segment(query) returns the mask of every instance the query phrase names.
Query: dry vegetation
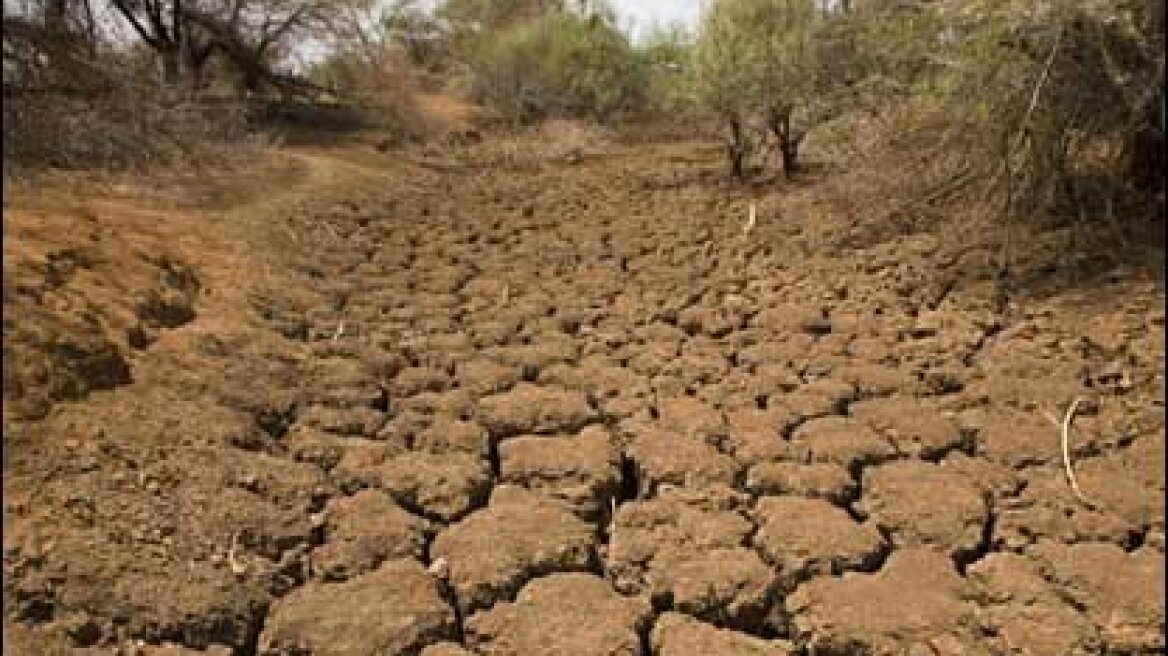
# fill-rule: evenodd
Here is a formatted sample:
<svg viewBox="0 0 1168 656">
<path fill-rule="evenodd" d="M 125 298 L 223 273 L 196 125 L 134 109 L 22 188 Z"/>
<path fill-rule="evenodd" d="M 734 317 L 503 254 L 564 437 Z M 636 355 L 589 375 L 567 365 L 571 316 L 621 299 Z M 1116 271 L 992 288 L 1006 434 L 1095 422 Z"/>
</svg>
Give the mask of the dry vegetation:
<svg viewBox="0 0 1168 656">
<path fill-rule="evenodd" d="M 1000 0 L 928 3 L 870 3 L 827 11 L 801 0 L 714 3 L 693 38 L 681 29 L 661 29 L 636 46 L 617 28 L 616 15 L 602 3 L 566 10 L 561 2 L 451 0 L 431 13 L 410 0 L 384 5 L 361 0 L 155 0 L 105 3 L 89 0 L 39 0 L 5 5 L 5 160 L 8 165 L 123 166 L 132 161 L 184 161 L 206 146 L 239 141 L 245 128 L 282 118 L 344 130 L 370 126 L 415 133 L 420 119 L 407 107 L 410 87 L 457 89 L 511 121 L 524 124 L 555 117 L 589 119 L 611 124 L 666 122 L 669 115 L 724 130 L 730 174 L 741 179 L 773 162 L 785 173 L 794 173 L 804 137 L 820 145 L 819 157 L 856 176 L 854 197 L 882 195 L 882 220 L 917 221 L 972 206 L 999 219 L 1080 215 L 1088 223 L 1106 222 L 1118 237 L 1125 217 L 1155 212 L 1163 136 L 1163 44 L 1161 6 L 1149 0 L 1114 3 L 1075 2 L 1056 10 Z M 288 57 L 310 41 L 332 53 L 299 74 L 287 73 Z M 335 111 L 312 114 L 326 96 Z M 887 178 L 862 180 L 875 171 Z"/>
</svg>

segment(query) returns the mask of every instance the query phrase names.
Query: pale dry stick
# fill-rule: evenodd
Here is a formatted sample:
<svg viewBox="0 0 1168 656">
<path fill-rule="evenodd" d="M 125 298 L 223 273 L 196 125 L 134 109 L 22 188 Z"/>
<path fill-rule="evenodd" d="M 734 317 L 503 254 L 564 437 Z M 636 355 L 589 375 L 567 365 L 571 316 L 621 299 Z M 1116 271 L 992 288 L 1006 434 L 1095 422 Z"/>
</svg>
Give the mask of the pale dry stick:
<svg viewBox="0 0 1168 656">
<path fill-rule="evenodd" d="M 246 574 L 248 568 L 247 564 L 239 561 L 236 557 L 236 551 L 238 547 L 238 542 L 239 532 L 234 532 L 231 537 L 230 544 L 227 554 L 227 560 L 231 571 L 233 575 L 240 577 Z"/>
<path fill-rule="evenodd" d="M 1069 483 L 1076 497 L 1088 507 L 1094 507 L 1094 503 L 1087 498 L 1081 490 L 1076 479 L 1072 464 L 1069 444 L 1070 430 L 1076 411 L 1083 399 L 1076 397 L 1066 412 L 1062 425 L 1062 453 L 1064 466 Z"/>
<path fill-rule="evenodd" d="M 749 237 L 757 223 L 757 205 L 753 200 L 749 206 L 747 221 L 743 228 L 742 236 L 743 244 L 742 250 L 738 255 L 738 262 L 742 266 L 744 271 L 749 265 L 750 258 L 752 254 L 749 245 Z"/>
<path fill-rule="evenodd" d="M 749 206 L 747 222 L 745 224 L 743 230 L 743 237 L 747 237 L 756 225 L 757 219 L 757 208 L 755 203 L 751 202 Z"/>
<path fill-rule="evenodd" d="M 1047 57 L 1047 63 L 1043 64 L 1042 74 L 1038 75 L 1038 81 L 1034 86 L 1034 91 L 1030 93 L 1030 102 L 1022 119 L 1022 123 L 1018 124 L 1018 131 L 1015 148 L 1022 142 L 1022 132 L 1029 127 L 1030 120 L 1038 106 L 1038 100 L 1042 95 L 1042 89 L 1050 75 L 1050 70 L 1055 64 L 1055 58 L 1058 54 L 1058 48 L 1063 42 L 1063 31 L 1060 27 L 1055 34 L 1055 42 L 1050 45 L 1050 53 Z"/>
<path fill-rule="evenodd" d="M 1049 77 L 1061 45 L 1063 31 L 1061 27 L 1056 33 L 1052 47 L 1034 87 L 1029 103 L 1021 121 L 1012 143 L 1008 141 L 1003 160 L 1004 165 L 991 184 L 992 189 L 996 183 L 996 179 L 1004 174 L 1006 178 L 1007 187 L 1006 198 L 1007 208 L 1013 205 L 1013 189 L 1012 182 L 1015 175 L 1011 165 L 1011 158 L 1013 154 L 1022 144 L 1029 127 L 1031 119 L 1039 103 L 1042 91 Z M 1009 263 L 1011 250 L 1015 241 L 1010 236 L 1014 229 L 1013 224 L 1009 222 L 1003 234 L 1003 238 L 1007 243 L 1003 245 L 1003 258 Z"/>
<path fill-rule="evenodd" d="M 345 326 L 345 321 L 342 319 L 339 323 L 332 337 L 332 341 L 337 341 L 344 334 Z"/>
</svg>

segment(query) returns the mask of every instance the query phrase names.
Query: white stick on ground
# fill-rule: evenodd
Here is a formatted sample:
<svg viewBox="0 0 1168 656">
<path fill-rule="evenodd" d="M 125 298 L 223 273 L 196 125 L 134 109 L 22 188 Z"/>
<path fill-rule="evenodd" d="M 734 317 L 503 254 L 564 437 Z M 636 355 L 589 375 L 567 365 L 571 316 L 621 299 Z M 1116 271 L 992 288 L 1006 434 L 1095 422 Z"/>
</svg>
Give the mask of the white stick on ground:
<svg viewBox="0 0 1168 656">
<path fill-rule="evenodd" d="M 748 236 L 755 226 L 757 218 L 757 208 L 755 203 L 751 202 L 749 206 L 747 222 L 745 224 L 743 230 L 743 237 Z"/>
<path fill-rule="evenodd" d="M 230 539 L 230 544 L 227 555 L 227 559 L 231 573 L 237 577 L 241 577 L 247 573 L 248 567 L 245 562 L 240 562 L 235 555 L 238 547 L 238 542 L 239 532 L 234 532 Z"/>
<path fill-rule="evenodd" d="M 1078 407 L 1083 399 L 1076 397 L 1068 408 L 1062 424 L 1062 453 L 1064 466 L 1068 481 L 1076 497 L 1082 502 L 1091 507 L 1095 505 L 1083 493 L 1076 479 L 1072 464 L 1069 442 L 1071 426 Z"/>
</svg>

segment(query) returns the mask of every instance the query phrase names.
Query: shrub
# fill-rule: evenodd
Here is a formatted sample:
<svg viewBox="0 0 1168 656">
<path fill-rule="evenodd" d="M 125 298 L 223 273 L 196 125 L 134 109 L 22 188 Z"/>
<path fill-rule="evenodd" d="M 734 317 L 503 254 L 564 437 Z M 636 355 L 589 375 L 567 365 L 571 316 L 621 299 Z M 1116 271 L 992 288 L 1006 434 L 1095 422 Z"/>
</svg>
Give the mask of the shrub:
<svg viewBox="0 0 1168 656">
<path fill-rule="evenodd" d="M 673 25 L 653 30 L 635 49 L 634 54 L 644 82 L 644 109 L 659 118 L 670 116 L 676 118 L 691 114 L 698 105 L 694 61 L 694 39 L 681 25 Z"/>
<path fill-rule="evenodd" d="M 1139 201 L 1149 167 L 1158 167 L 1147 143 L 1162 143 L 1163 41 L 1149 31 L 1137 6 L 1103 6 L 1084 1 L 1063 3 L 1056 9 L 1007 0 L 968 0 L 924 9 L 856 11 L 851 17 L 851 73 L 859 80 L 858 89 L 879 89 L 852 106 L 853 113 L 866 117 L 835 136 L 834 145 L 846 142 L 867 144 L 851 153 L 853 169 L 874 179 L 869 186 L 885 200 L 886 213 L 903 221 L 920 221 L 958 209 L 978 208 L 985 216 L 1006 220 L 1025 218 L 1111 216 L 1123 205 Z M 859 139 L 855 126 L 863 129 L 868 138 Z"/>
<path fill-rule="evenodd" d="M 199 101 L 187 94 L 147 82 L 114 78 L 112 88 L 85 91 L 48 89 L 28 92 L 8 90 L 3 97 L 3 152 L 6 175 L 18 169 L 32 169 L 46 166 L 73 169 L 93 167 L 112 170 L 139 169 L 156 165 L 197 164 L 219 158 L 221 149 L 238 147 L 247 133 L 243 104 L 235 100 Z"/>
<path fill-rule="evenodd" d="M 605 120 L 619 112 L 633 108 L 642 97 L 641 75 L 628 40 L 613 24 L 611 19 L 600 15 L 586 16 L 570 12 L 554 12 L 503 31 L 497 38 L 483 39 L 475 50 L 471 63 L 473 79 L 472 95 L 520 122 L 550 117 L 583 117 Z"/>
<path fill-rule="evenodd" d="M 197 164 L 219 158 L 225 149 L 240 146 L 247 131 L 243 101 L 233 99 L 198 99 L 194 90 L 158 81 L 154 57 L 148 48 L 106 43 L 97 32 L 74 27 L 71 19 L 60 25 L 51 16 L 28 11 L 5 17 L 4 38 L 3 141 L 4 175 L 46 167 L 69 168 L 139 169 L 156 165 Z M 75 5 L 52 3 L 61 10 Z"/>
</svg>

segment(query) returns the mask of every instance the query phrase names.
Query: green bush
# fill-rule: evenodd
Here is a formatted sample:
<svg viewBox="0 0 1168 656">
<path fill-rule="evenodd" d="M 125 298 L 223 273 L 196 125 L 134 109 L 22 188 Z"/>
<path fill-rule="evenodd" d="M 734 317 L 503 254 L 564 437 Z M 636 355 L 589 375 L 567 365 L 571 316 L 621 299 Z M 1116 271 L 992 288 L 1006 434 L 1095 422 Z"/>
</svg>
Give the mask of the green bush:
<svg viewBox="0 0 1168 656">
<path fill-rule="evenodd" d="M 694 39 L 681 25 L 674 25 L 655 29 L 636 47 L 634 55 L 644 83 L 644 109 L 655 116 L 680 118 L 691 114 L 698 107 L 694 60 Z"/>
<path fill-rule="evenodd" d="M 569 12 L 554 12 L 504 31 L 493 38 L 483 38 L 472 56 L 473 95 L 513 118 L 524 122 L 549 117 L 584 117 L 605 120 L 617 113 L 634 107 L 643 99 L 642 70 L 638 66 L 627 38 L 613 25 L 610 19 L 599 15 L 585 16 Z"/>
</svg>

